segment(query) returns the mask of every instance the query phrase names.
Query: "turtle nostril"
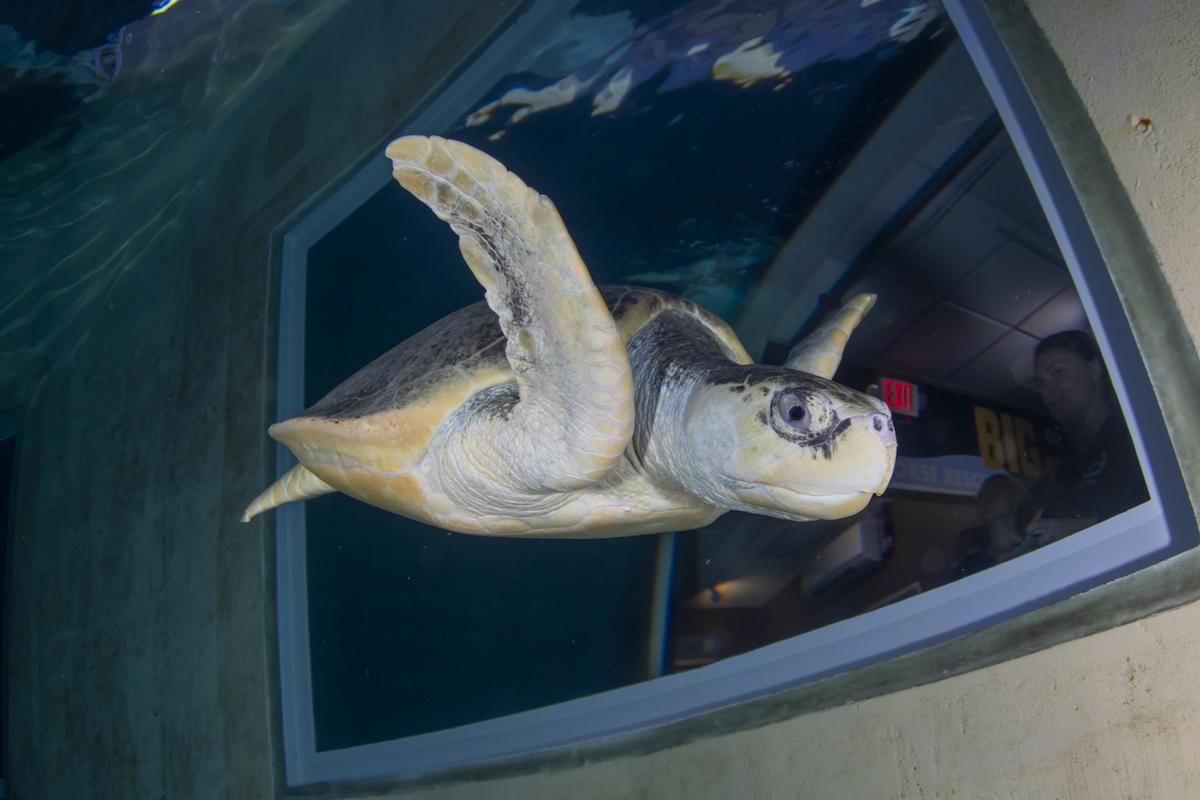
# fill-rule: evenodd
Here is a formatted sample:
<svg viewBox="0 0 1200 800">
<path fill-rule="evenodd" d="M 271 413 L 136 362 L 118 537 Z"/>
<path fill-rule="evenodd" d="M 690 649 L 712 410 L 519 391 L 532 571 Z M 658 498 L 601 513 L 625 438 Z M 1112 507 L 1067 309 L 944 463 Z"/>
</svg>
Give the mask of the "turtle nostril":
<svg viewBox="0 0 1200 800">
<path fill-rule="evenodd" d="M 873 428 L 884 442 L 888 444 L 894 444 L 896 440 L 896 436 L 890 415 L 885 413 L 875 413 L 871 415 L 871 423 Z"/>
</svg>

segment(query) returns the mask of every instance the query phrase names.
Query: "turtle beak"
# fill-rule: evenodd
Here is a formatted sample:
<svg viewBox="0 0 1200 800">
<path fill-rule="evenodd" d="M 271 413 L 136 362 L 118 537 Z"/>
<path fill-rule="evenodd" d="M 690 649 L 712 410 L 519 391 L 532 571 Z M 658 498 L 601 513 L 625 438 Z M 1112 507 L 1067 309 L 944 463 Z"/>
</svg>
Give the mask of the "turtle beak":
<svg viewBox="0 0 1200 800">
<path fill-rule="evenodd" d="M 878 486 L 874 491 L 874 495 L 882 496 L 890 483 L 894 468 L 896 456 L 896 448 L 893 446 L 887 450 L 888 462 L 881 481 Z"/>
</svg>

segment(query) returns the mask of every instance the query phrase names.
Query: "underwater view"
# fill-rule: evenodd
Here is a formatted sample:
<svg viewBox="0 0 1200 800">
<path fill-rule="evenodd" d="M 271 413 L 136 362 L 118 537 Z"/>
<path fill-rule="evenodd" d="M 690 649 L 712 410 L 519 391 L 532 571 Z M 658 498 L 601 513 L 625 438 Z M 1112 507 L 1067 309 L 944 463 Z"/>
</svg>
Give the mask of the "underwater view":
<svg viewBox="0 0 1200 800">
<path fill-rule="evenodd" d="M 819 29 L 806 25 L 809 4 L 762 14 L 738 13 L 719 4 L 683 4 L 669 11 L 633 9 L 600 15 L 583 3 L 512 75 L 504 78 L 443 135 L 482 149 L 555 202 L 597 285 L 630 284 L 671 292 L 734 323 L 753 297 L 788 237 L 843 168 L 854 146 L 948 43 L 943 21 L 921 18 L 899 26 L 905 7 L 854 9 L 832 3 Z M 453 536 L 335 496 L 307 505 L 310 637 L 313 641 L 313 682 L 318 748 L 339 748 L 494 717 L 647 679 L 689 663 L 688 600 L 703 589 L 697 569 L 708 559 L 686 542 L 682 559 L 650 538 L 530 541 Z M 361 366 L 399 341 L 397 320 L 412 334 L 479 297 L 479 288 L 440 222 L 391 185 L 383 189 L 314 246 L 308 260 L 305 318 L 305 406 L 312 405 L 347 377 L 347 366 Z M 755 47 L 728 80 L 715 65 L 722 54 L 777 28 L 781 38 Z M 433 265 L 439 280 L 416 282 L 394 263 Z M 745 540 L 741 527 L 768 521 L 754 518 L 720 521 L 717 527 Z M 667 579 L 669 600 L 653 616 L 655 583 Z M 453 609 L 440 608 L 447 582 L 457 587 Z M 362 265 L 363 279 L 346 281 L 348 263 Z M 662 558 L 678 563 L 673 575 L 660 575 Z M 426 702 L 438 685 L 446 688 L 437 703 Z M 398 684 L 388 678 L 399 670 L 412 679 Z M 804 130 L 804 136 L 780 137 L 780 130 Z M 385 618 L 397 636 L 380 636 Z M 473 679 L 485 662 L 489 681 Z"/>
<path fill-rule="evenodd" d="M 996 105 L 941 4 L 908 0 L 592 0 L 521 3 L 436 42 L 410 20 L 452 13 L 432 3 L 395 4 L 383 13 L 422 84 L 388 83 L 397 115 L 387 121 L 348 74 L 381 76 L 348 45 L 335 63 L 311 41 L 348 3 L 289 0 L 0 4 L 0 487 L 60 485 L 72 547 L 96 548 L 89 568 L 62 566 L 56 580 L 118 595 L 131 620 L 164 592 L 191 591 L 228 625 L 263 625 L 263 660 L 278 674 L 283 732 L 319 755 L 447 731 L 701 670 L 999 569 L 1150 500 L 1138 448 L 1088 305 Z M 122 582 L 137 542 L 87 531 L 120 527 L 127 513 L 157 522 L 161 564 Z M 259 90 L 267 77 L 296 64 L 329 85 L 281 106 Z M 271 596 L 257 601 L 231 574 L 256 553 L 270 565 Z M 17 450 L 48 440 L 59 471 L 21 474 Z M 19 519 L 6 492 L 0 526 L 8 553 L 34 546 L 8 519 Z M 873 660 L 833 637 L 822 649 L 843 668 Z M 189 559 L 220 544 L 222 569 L 192 570 Z M 36 725 L 36 711 L 20 702 L 7 732 Z M 178 528 L 199 517 L 221 520 L 207 535 Z M 171 298 L 203 297 L 181 318 Z M 338 119 L 357 132 L 319 138 Z M 24 597 L 51 596 L 15 576 Z M 454 44 L 462 52 L 446 64 L 434 54 Z M 814 663 L 804 681 L 837 671 Z"/>
<path fill-rule="evenodd" d="M 844 299 L 864 290 L 879 298 L 849 344 L 836 380 L 860 393 L 909 392 L 893 412 L 900 449 L 888 492 L 850 519 L 795 523 L 736 510 L 697 531 L 670 538 L 527 540 L 463 537 L 384 513 L 339 494 L 307 503 L 308 605 L 318 748 L 341 748 L 499 716 L 709 664 L 947 583 L 1036 547 L 1032 521 L 1066 441 L 1039 392 L 1033 357 L 1040 338 L 1087 324 L 1044 218 L 986 95 L 941 14 L 883 2 L 871 5 L 799 3 L 739 14 L 724 3 L 604 12 L 584 3 L 442 134 L 487 153 L 555 202 L 597 285 L 645 286 L 681 297 L 729 321 L 754 361 L 776 365 Z M 306 269 L 304 398 L 308 407 L 396 342 L 479 298 L 479 290 L 442 223 L 388 184 L 312 247 Z M 1144 500 L 1132 446 L 1116 431 L 1123 472 L 1110 468 L 1105 517 Z M 437 265 L 438 281 L 417 280 L 394 264 Z M 456 586 L 452 609 L 444 606 L 446 584 Z M 488 681 L 473 679 L 485 663 Z"/>
</svg>

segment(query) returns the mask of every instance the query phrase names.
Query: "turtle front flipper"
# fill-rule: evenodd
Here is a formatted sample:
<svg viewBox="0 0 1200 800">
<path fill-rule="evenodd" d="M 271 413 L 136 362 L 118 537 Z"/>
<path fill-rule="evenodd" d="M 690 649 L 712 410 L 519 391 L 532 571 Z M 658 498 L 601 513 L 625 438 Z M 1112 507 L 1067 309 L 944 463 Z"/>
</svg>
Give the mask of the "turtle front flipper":
<svg viewBox="0 0 1200 800">
<path fill-rule="evenodd" d="M 841 307 L 836 313 L 808 336 L 793 347 L 789 353 L 784 366 L 828 379 L 832 378 L 840 364 L 846 344 L 853 331 L 873 306 L 877 295 L 864 293 L 855 296 Z"/>
<path fill-rule="evenodd" d="M 460 238 L 460 251 L 486 292 L 487 303 L 498 316 L 506 341 L 506 356 L 516 378 L 519 399 L 516 405 L 472 406 L 474 419 L 488 416 L 486 436 L 479 427 L 462 440 L 502 458 L 504 475 L 514 487 L 531 493 L 575 490 L 599 481 L 622 455 L 635 427 L 631 374 L 622 337 L 552 202 L 529 187 L 489 156 L 465 144 L 436 137 L 407 136 L 393 142 L 387 149 L 398 182 L 432 209 Z"/>
</svg>

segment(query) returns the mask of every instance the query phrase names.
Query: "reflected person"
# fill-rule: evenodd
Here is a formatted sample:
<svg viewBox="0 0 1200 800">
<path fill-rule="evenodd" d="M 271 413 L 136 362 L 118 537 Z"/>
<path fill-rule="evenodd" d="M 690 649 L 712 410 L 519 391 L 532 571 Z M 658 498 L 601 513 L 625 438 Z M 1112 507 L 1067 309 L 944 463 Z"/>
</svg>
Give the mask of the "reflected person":
<svg viewBox="0 0 1200 800">
<path fill-rule="evenodd" d="M 1074 330 L 1057 333 L 1043 339 L 1035 350 L 1036 383 L 1045 406 L 1065 434 L 1065 446 L 1061 461 L 1031 490 L 1030 507 L 1038 516 L 1032 525 L 1041 546 L 1143 502 L 1148 497 L 1136 453 L 1107 376 L 1100 353 L 1090 333 Z"/>
<path fill-rule="evenodd" d="M 1040 545 L 1036 535 L 1026 532 L 1027 520 L 1023 518 L 1025 489 L 1019 480 L 1006 473 L 989 476 L 982 484 L 977 496 L 977 511 L 982 525 L 964 530 L 958 538 L 956 560 L 948 575 L 949 581 L 970 575 L 1026 553 Z"/>
</svg>

